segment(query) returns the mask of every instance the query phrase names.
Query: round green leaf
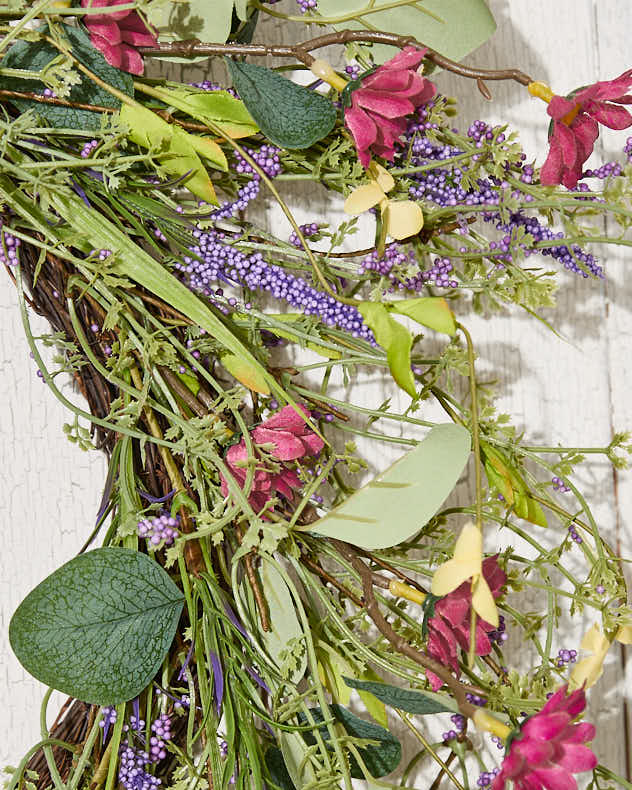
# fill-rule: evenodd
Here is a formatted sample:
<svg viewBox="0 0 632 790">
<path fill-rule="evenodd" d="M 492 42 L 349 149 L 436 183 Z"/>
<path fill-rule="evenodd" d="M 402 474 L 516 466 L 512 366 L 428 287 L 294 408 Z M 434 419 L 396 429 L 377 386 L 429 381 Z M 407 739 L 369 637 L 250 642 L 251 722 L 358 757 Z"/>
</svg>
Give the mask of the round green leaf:
<svg viewBox="0 0 632 790">
<path fill-rule="evenodd" d="M 262 133 L 273 143 L 287 149 L 305 149 L 325 137 L 333 128 L 338 114 L 331 101 L 317 92 L 296 84 L 269 69 L 254 65 L 227 59 L 228 64 L 235 87 L 249 112 L 259 126 Z"/>
<path fill-rule="evenodd" d="M 109 547 L 95 550 L 78 556 L 57 570 L 38 585 L 21 603 L 12 618 L 9 630 L 10 643 L 19 661 L 29 673 L 45 684 L 83 701 L 101 705 L 113 705 L 136 697 L 152 680 L 172 642 L 183 604 L 183 595 L 162 567 L 145 555 L 131 549 Z"/>
<path fill-rule="evenodd" d="M 456 484 L 470 456 L 471 438 L 468 429 L 456 424 L 436 425 L 419 445 L 321 519 L 309 525 L 309 530 L 319 535 L 336 538 L 370 550 L 392 547 L 412 537 L 432 518 Z"/>
</svg>

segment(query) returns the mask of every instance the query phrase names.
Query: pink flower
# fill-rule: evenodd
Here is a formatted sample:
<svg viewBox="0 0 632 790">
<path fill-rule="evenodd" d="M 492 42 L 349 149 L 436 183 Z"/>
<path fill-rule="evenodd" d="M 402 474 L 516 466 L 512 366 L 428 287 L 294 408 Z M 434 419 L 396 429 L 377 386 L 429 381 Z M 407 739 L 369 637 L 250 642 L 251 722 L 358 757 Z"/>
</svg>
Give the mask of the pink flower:
<svg viewBox="0 0 632 790">
<path fill-rule="evenodd" d="M 427 651 L 429 656 L 452 669 L 458 678 L 460 673 L 458 663 L 458 647 L 465 651 L 469 650 L 469 643 L 471 608 L 471 582 L 465 581 L 453 591 L 443 597 L 435 604 L 434 615 L 428 622 L 428 632 Z M 495 600 L 499 597 L 506 582 L 506 574 L 497 563 L 497 554 L 482 561 L 482 573 Z M 493 648 L 488 635 L 495 630 L 494 626 L 478 617 L 476 623 L 476 655 L 488 655 Z M 428 670 L 426 674 L 433 690 L 440 688 L 444 681 Z"/>
<path fill-rule="evenodd" d="M 308 427 L 305 421 L 292 406 L 285 406 L 276 414 L 251 431 L 250 435 L 254 443 L 260 445 L 273 445 L 269 452 L 274 458 L 283 462 L 296 460 L 306 456 L 317 456 L 325 445 L 321 438 Z M 302 484 L 295 471 L 281 465 L 281 472 L 275 473 L 261 465 L 256 466 L 248 500 L 257 513 L 264 509 L 268 501 L 278 494 L 292 502 L 294 489 L 300 488 Z M 232 475 L 243 489 L 246 486 L 248 453 L 244 438 L 237 444 L 232 446 L 228 451 L 225 459 Z M 222 474 L 221 479 L 221 491 L 224 497 L 229 493 L 228 483 Z M 308 418 L 312 415 L 304 406 L 299 405 L 298 409 Z"/>
<path fill-rule="evenodd" d="M 155 31 L 147 26 L 136 10 L 123 10 L 100 14 L 85 14 L 83 20 L 88 30 L 92 44 L 100 50 L 109 64 L 124 71 L 139 75 L 144 72 L 144 63 L 136 48 L 140 46 L 154 46 L 158 43 Z M 119 5 L 126 4 L 129 0 L 81 0 L 81 7 L 86 8 L 109 8 Z"/>
<path fill-rule="evenodd" d="M 572 774 L 594 769 L 598 761 L 591 749 L 583 744 L 595 738 L 595 727 L 588 723 L 570 723 L 585 709 L 586 703 L 584 688 L 575 691 L 567 696 L 567 686 L 563 686 L 549 700 L 541 711 L 527 719 L 521 726 L 519 736 L 512 740 L 507 755 L 504 759 L 500 771 L 492 785 L 491 790 L 502 790 L 508 780 L 513 781 L 515 790 L 577 790 L 577 783 Z"/>
<path fill-rule="evenodd" d="M 582 168 L 592 152 L 594 144 L 599 134 L 598 123 L 617 131 L 632 126 L 632 117 L 627 109 L 618 105 L 632 103 L 632 96 L 625 95 L 632 85 L 632 70 L 628 70 L 614 80 L 598 82 L 579 91 L 569 99 L 555 95 L 550 100 L 547 111 L 553 120 L 549 154 L 541 170 L 540 180 L 543 185 L 562 184 L 568 188 L 574 188 L 582 174 Z"/>
<path fill-rule="evenodd" d="M 364 167 L 368 167 L 371 153 L 393 161 L 394 155 L 394 145 L 407 129 L 406 117 L 410 115 L 420 106 L 428 102 L 436 94 L 436 86 L 418 74 L 417 70 L 427 50 L 408 46 L 393 58 L 362 79 L 359 86 L 351 91 L 350 104 L 344 111 L 345 123 L 353 136 L 360 161 Z"/>
</svg>

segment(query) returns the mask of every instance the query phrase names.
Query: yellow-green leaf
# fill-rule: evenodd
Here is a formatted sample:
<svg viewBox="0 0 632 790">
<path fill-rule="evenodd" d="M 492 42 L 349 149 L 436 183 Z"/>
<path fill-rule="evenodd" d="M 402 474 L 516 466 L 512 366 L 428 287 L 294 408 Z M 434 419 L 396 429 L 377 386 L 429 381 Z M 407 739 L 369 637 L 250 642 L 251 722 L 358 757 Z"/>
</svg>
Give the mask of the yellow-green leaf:
<svg viewBox="0 0 632 790">
<path fill-rule="evenodd" d="M 456 324 L 454 316 L 446 300 L 441 297 L 422 297 L 418 298 L 399 301 L 388 305 L 389 311 L 407 316 L 422 325 L 454 337 L 456 330 Z"/>
<path fill-rule="evenodd" d="M 383 304 L 374 302 L 361 302 L 358 306 L 359 311 L 374 334 L 377 342 L 386 352 L 390 371 L 397 384 L 413 398 L 417 396 L 414 379 L 411 369 L 412 336 L 408 329 L 391 317 L 387 309 Z"/>
<path fill-rule="evenodd" d="M 221 356 L 221 363 L 232 376 L 249 389 L 264 395 L 270 394 L 270 389 L 266 380 L 265 376 L 261 373 L 260 366 L 255 366 L 248 360 L 234 354 L 229 353 Z"/>
</svg>

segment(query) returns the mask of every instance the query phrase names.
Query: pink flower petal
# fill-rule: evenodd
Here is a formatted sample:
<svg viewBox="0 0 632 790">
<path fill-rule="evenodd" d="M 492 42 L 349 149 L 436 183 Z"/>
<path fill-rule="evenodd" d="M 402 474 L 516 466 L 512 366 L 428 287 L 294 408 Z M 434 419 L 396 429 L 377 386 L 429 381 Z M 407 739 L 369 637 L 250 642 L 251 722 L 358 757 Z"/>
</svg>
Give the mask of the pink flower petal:
<svg viewBox="0 0 632 790">
<path fill-rule="evenodd" d="M 306 429 L 305 421 L 292 405 L 287 405 L 274 415 L 262 423 L 261 427 L 269 429 L 280 429 L 292 432 L 298 435 Z M 298 410 L 303 413 L 306 418 L 310 418 L 311 414 L 309 410 L 301 404 L 297 404 Z"/>
<path fill-rule="evenodd" d="M 121 64 L 120 68 L 124 71 L 140 76 L 144 71 L 144 63 L 140 54 L 133 48 L 125 44 L 122 44 L 121 60 Z"/>
<path fill-rule="evenodd" d="M 108 21 L 90 23 L 88 29 L 91 38 L 96 35 L 104 39 L 111 45 L 115 45 L 120 44 L 122 40 L 119 27 L 116 23 Z"/>
<path fill-rule="evenodd" d="M 293 498 L 293 493 L 292 489 L 283 478 L 283 474 L 279 474 L 274 477 L 272 481 L 272 488 L 275 490 L 287 499 L 291 501 Z"/>
<path fill-rule="evenodd" d="M 284 469 L 280 474 L 286 484 L 295 489 L 301 488 L 303 484 L 297 474 L 293 470 L 289 469 Z"/>
<path fill-rule="evenodd" d="M 547 111 L 548 115 L 552 117 L 555 120 L 560 120 L 573 110 L 579 102 L 575 96 L 573 100 L 569 100 L 563 97 L 555 95 L 548 104 Z"/>
<path fill-rule="evenodd" d="M 318 455 L 322 450 L 324 446 L 324 441 L 316 434 L 312 432 L 309 432 L 300 436 L 301 440 L 305 446 L 305 455 Z"/>
<path fill-rule="evenodd" d="M 383 116 L 390 119 L 408 115 L 412 113 L 415 108 L 410 100 L 401 98 L 396 94 L 385 94 L 379 91 L 361 88 L 354 91 L 354 98 L 358 106 Z"/>
<path fill-rule="evenodd" d="M 569 723 L 569 717 L 567 713 L 561 712 L 546 713 L 542 710 L 540 713 L 527 720 L 524 724 L 521 729 L 526 738 L 533 739 L 531 738 L 546 740 L 554 738 L 562 732 Z"/>
<path fill-rule="evenodd" d="M 436 692 L 443 684 L 443 680 L 429 670 L 426 670 L 426 676 L 431 686 L 431 689 Z"/>
<path fill-rule="evenodd" d="M 572 773 L 576 773 L 591 770 L 597 765 L 598 761 L 591 749 L 583 745 L 572 743 L 571 744 L 565 743 L 563 746 L 563 756 L 558 759 L 558 764 L 563 768 Z"/>
<path fill-rule="evenodd" d="M 568 126 L 563 123 L 559 122 L 554 124 L 554 136 L 558 141 L 561 148 L 563 165 L 572 169 L 575 165 L 577 160 L 577 145 L 575 136 Z"/>
<path fill-rule="evenodd" d="M 113 45 L 106 39 L 98 35 L 91 35 L 90 38 L 91 42 L 103 55 L 106 61 L 111 65 L 117 68 L 121 68 L 123 61 L 123 54 L 120 42 Z"/>
<path fill-rule="evenodd" d="M 497 559 L 498 555 L 494 555 L 483 560 L 482 567 L 483 576 L 487 582 L 495 599 L 501 594 L 502 590 L 506 583 L 507 579 L 506 574 L 499 565 Z"/>
<path fill-rule="evenodd" d="M 565 743 L 585 743 L 594 739 L 596 732 L 596 728 L 591 724 L 586 722 L 582 722 L 568 727 L 564 735 L 564 739 Z"/>
<path fill-rule="evenodd" d="M 598 122 L 607 127 L 616 130 L 621 130 L 629 127 L 632 123 L 632 117 L 629 111 L 618 105 L 600 101 L 598 102 L 587 102 L 584 106 L 584 111 Z"/>
<path fill-rule="evenodd" d="M 577 790 L 577 784 L 573 776 L 566 770 L 560 766 L 553 766 L 549 768 L 540 768 L 533 771 L 534 776 L 538 779 L 547 790 Z"/>
<path fill-rule="evenodd" d="M 345 124 L 351 133 L 354 139 L 360 161 L 365 168 L 369 166 L 370 158 L 368 151 L 369 147 L 375 142 L 377 135 L 377 129 L 376 125 L 369 115 L 358 107 L 352 105 L 352 107 L 346 108 L 344 114 Z"/>
<path fill-rule="evenodd" d="M 271 453 L 278 459 L 284 461 L 294 460 L 302 457 L 305 453 L 305 447 L 302 440 L 289 431 L 276 430 L 272 430 L 259 426 L 251 432 L 253 440 L 258 444 L 271 444 L 275 446 Z"/>
<path fill-rule="evenodd" d="M 385 62 L 381 68 L 386 69 L 417 69 L 425 56 L 427 49 L 425 48 L 420 49 L 412 46 L 407 46 L 389 60 Z"/>
<path fill-rule="evenodd" d="M 552 743 L 548 741 L 537 740 L 533 738 L 526 737 L 521 741 L 516 744 L 516 748 L 530 766 L 540 765 L 548 761 L 552 756 L 554 752 L 554 747 Z"/>
<path fill-rule="evenodd" d="M 399 92 L 407 90 L 411 86 L 413 74 L 409 70 L 389 71 L 379 69 L 374 74 L 368 77 L 363 81 L 361 90 L 368 88 L 380 91 L 386 91 Z"/>
<path fill-rule="evenodd" d="M 560 184 L 562 176 L 562 154 L 560 145 L 557 139 L 553 137 L 550 142 L 550 148 L 547 158 L 540 171 L 540 180 L 542 185 L 550 186 Z"/>
</svg>

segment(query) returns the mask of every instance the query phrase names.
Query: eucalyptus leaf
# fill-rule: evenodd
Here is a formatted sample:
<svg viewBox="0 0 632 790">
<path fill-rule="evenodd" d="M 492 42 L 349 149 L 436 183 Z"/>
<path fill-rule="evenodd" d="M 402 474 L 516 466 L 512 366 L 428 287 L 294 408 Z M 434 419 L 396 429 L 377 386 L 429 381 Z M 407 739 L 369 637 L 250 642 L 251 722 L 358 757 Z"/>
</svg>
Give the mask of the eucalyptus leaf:
<svg viewBox="0 0 632 790">
<path fill-rule="evenodd" d="M 9 629 L 10 643 L 21 664 L 38 680 L 82 701 L 100 705 L 112 705 L 134 698 L 150 683 L 172 643 L 183 604 L 183 595 L 160 565 L 145 555 L 131 549 L 106 547 L 80 555 L 57 570 L 38 585 L 21 603 L 12 618 Z"/>
<path fill-rule="evenodd" d="M 101 53 L 91 43 L 88 35 L 80 28 L 62 25 L 65 34 L 77 59 L 105 82 L 131 97 L 135 94 L 131 75 L 109 65 Z M 41 103 L 25 99 L 11 100 L 20 111 L 33 110 L 54 127 L 72 128 L 86 130 L 96 130 L 101 128 L 103 112 L 92 111 Z M 8 51 L 2 62 L 3 68 L 25 69 L 38 72 L 61 55 L 56 48 L 44 41 L 27 42 L 18 40 Z M 122 102 L 81 72 L 79 84 L 73 85 L 67 98 L 71 101 L 84 104 L 91 104 L 119 109 Z M 43 94 L 44 86 L 41 81 L 5 77 L 1 80 L 3 89 Z"/>
<path fill-rule="evenodd" d="M 334 18 L 348 15 L 357 17 L 346 19 L 335 25 L 336 29 L 375 29 L 415 38 L 421 43 L 452 59 L 459 61 L 490 38 L 497 27 L 485 0 L 425 0 L 421 2 L 412 1 L 407 5 L 399 5 L 380 11 L 380 6 L 393 6 L 392 0 L 375 0 L 374 4 L 365 0 L 319 0 L 318 9 L 321 16 Z M 398 50 L 391 46 L 373 45 L 372 50 L 376 62 L 381 63 L 394 55 Z M 358 12 L 364 11 L 370 10 L 360 17 Z"/>
<path fill-rule="evenodd" d="M 296 683 L 303 677 L 307 666 L 307 656 L 304 648 L 297 657 L 287 661 L 288 651 L 295 652 L 304 642 L 304 635 L 297 616 L 293 600 L 285 580 L 272 562 L 263 560 L 260 571 L 264 597 L 268 607 L 271 631 L 261 631 L 261 638 L 268 653 L 279 668 L 285 663 L 287 668 L 284 674 L 289 681 Z"/>
<path fill-rule="evenodd" d="M 406 316 L 420 324 L 442 333 L 454 336 L 456 332 L 456 324 L 454 316 L 445 299 L 441 297 L 420 297 L 412 299 L 401 300 L 387 305 L 390 312 Z"/>
<path fill-rule="evenodd" d="M 417 715 L 425 715 L 458 710 L 453 704 L 446 704 L 440 699 L 436 699 L 437 694 L 431 696 L 426 693 L 398 687 L 380 682 L 364 681 L 345 677 L 344 681 L 351 688 L 368 692 L 376 697 L 386 705 Z"/>
<path fill-rule="evenodd" d="M 302 529 L 307 529 L 318 535 L 339 539 L 370 550 L 392 547 L 413 537 L 434 515 L 455 486 L 469 458 L 471 443 L 470 433 L 462 426 L 454 424 L 442 424 L 434 427 L 420 444 L 322 518 Z"/>
<path fill-rule="evenodd" d="M 317 92 L 296 84 L 285 78 L 276 72 L 263 67 L 227 59 L 228 66 L 234 83 L 241 98 L 263 133 L 270 141 L 286 149 L 302 149 L 307 148 L 328 135 L 335 125 L 337 112 L 331 101 Z"/>
<path fill-rule="evenodd" d="M 411 369 L 412 336 L 409 330 L 393 318 L 384 304 L 375 302 L 360 302 L 358 308 L 366 323 L 373 332 L 378 343 L 386 352 L 390 371 L 396 383 L 414 399 L 417 395 L 414 378 Z"/>
<path fill-rule="evenodd" d="M 182 0 L 178 2 L 166 2 L 150 6 L 150 22 L 159 29 L 159 42 L 166 43 L 175 40 L 185 40 L 198 39 L 202 41 L 222 43 L 228 39 L 231 29 L 233 17 L 234 0 Z M 164 57 L 165 60 L 189 63 L 209 59 L 206 57 L 194 58 Z"/>
</svg>

